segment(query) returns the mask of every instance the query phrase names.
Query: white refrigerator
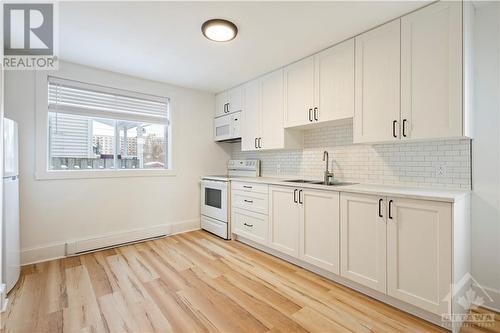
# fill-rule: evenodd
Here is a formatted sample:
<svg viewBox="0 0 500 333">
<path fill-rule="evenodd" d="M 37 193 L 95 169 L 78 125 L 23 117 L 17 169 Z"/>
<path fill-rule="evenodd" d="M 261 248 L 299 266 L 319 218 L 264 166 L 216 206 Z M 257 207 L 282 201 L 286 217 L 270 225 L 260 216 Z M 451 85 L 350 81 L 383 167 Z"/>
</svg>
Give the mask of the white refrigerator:
<svg viewBox="0 0 500 333">
<path fill-rule="evenodd" d="M 2 279 L 9 291 L 15 286 L 20 274 L 20 243 L 19 220 L 19 180 L 18 157 L 18 127 L 16 122 L 4 117 L 4 136 L 3 140 L 4 150 L 3 196 L 3 215 L 2 219 L 3 237 L 2 242 L 3 246 L 2 271 Z"/>
</svg>

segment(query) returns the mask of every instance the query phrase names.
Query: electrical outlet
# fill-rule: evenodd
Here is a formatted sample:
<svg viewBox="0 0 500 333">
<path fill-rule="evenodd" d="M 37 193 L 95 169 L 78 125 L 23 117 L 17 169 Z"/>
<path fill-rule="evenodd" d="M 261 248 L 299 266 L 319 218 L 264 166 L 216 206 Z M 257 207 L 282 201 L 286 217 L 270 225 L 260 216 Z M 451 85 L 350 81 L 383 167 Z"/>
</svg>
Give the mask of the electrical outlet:
<svg viewBox="0 0 500 333">
<path fill-rule="evenodd" d="M 436 166 L 436 177 L 439 178 L 447 177 L 447 169 L 446 165 L 442 164 Z"/>
</svg>

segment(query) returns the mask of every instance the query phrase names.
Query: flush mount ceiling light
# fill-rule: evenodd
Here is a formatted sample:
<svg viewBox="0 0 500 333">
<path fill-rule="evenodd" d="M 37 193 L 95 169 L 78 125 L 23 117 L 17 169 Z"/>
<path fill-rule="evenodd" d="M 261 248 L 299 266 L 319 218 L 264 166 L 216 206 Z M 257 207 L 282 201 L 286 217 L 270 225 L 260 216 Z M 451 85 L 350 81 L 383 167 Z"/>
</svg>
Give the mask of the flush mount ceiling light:
<svg viewBox="0 0 500 333">
<path fill-rule="evenodd" d="M 204 36 L 208 39 L 213 41 L 222 42 L 230 41 L 236 37 L 238 30 L 235 24 L 229 21 L 222 19 L 212 19 L 203 23 L 201 29 Z"/>
</svg>

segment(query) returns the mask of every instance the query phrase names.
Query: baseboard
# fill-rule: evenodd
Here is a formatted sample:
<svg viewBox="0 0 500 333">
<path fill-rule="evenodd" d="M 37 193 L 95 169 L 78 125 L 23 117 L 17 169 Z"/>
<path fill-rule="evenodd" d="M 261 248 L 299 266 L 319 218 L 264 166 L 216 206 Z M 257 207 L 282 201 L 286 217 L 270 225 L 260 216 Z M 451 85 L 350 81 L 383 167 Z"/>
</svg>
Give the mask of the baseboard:
<svg viewBox="0 0 500 333">
<path fill-rule="evenodd" d="M 199 229 L 200 223 L 199 219 L 194 220 L 180 221 L 180 222 L 124 231 L 120 232 L 97 235 L 92 237 L 49 243 L 41 246 L 23 249 L 21 251 L 21 265 L 28 265 L 61 258 L 98 248 L 104 248 L 119 244 L 136 242 L 142 239 L 152 238 L 186 232 Z"/>
<path fill-rule="evenodd" d="M 495 289 L 483 286 L 481 286 L 481 288 L 475 284 L 474 283 L 472 287 L 477 296 L 481 296 L 484 301 L 484 303 L 478 305 L 483 308 L 495 311 L 496 312 L 500 312 L 500 291 Z M 486 291 L 487 295 L 484 294 Z"/>
</svg>

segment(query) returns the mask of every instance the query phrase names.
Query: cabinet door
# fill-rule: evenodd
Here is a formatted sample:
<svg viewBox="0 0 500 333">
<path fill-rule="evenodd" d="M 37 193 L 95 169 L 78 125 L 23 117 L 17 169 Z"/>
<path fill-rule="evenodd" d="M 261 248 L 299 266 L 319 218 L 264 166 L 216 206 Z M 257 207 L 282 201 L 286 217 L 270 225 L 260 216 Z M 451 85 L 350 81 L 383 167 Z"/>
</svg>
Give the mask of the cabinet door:
<svg viewBox="0 0 500 333">
<path fill-rule="evenodd" d="M 380 203 L 382 209 L 379 216 L 379 204 L 380 197 L 367 195 L 341 193 L 341 275 L 351 280 L 384 293 L 386 292 L 386 225 L 385 212 L 383 200 Z"/>
<path fill-rule="evenodd" d="M 369 142 L 379 142 L 399 140 L 400 100 L 400 20 L 396 20 L 365 33 L 355 38 L 356 49 L 355 62 L 356 69 L 355 84 L 355 96 L 354 143 Z"/>
<path fill-rule="evenodd" d="M 314 108 L 314 57 L 310 57 L 285 67 L 284 71 L 285 91 L 285 114 L 284 119 L 285 123 L 285 127 L 289 127 L 305 125 L 311 122 L 309 110 Z"/>
<path fill-rule="evenodd" d="M 241 131 L 242 137 L 242 141 L 241 146 L 243 151 L 256 150 L 256 140 L 260 135 L 260 87 L 259 80 L 253 80 L 246 84 L 243 89 L 244 93 L 244 106 L 242 127 Z"/>
<path fill-rule="evenodd" d="M 354 39 L 351 39 L 319 53 L 315 57 L 315 105 L 317 108 L 317 118 L 322 122 L 348 118 L 352 118 L 354 114 Z"/>
<path fill-rule="evenodd" d="M 450 291 L 451 277 L 452 273 L 451 268 L 452 208 L 450 203 L 394 198 L 391 204 L 390 214 L 387 220 L 387 252 L 388 294 L 403 301 L 437 314 L 448 313 L 446 297 Z"/>
<path fill-rule="evenodd" d="M 340 197 L 338 192 L 324 191 L 303 190 L 302 198 L 300 228 L 300 259 L 334 273 L 339 274 L 339 264 L 340 242 L 339 236 L 340 230 L 339 224 L 340 216 Z"/>
<path fill-rule="evenodd" d="M 294 202 L 294 188 L 271 186 L 269 190 L 269 246 L 281 252 L 291 256 L 298 257 L 299 247 L 299 221 L 300 217 L 299 212 L 299 204 Z"/>
<path fill-rule="evenodd" d="M 402 119 L 405 125 L 402 139 L 425 139 L 462 136 L 462 123 L 463 119 L 462 96 L 462 2 L 447 1 L 436 3 L 406 16 L 401 19 L 401 39 Z"/>
<path fill-rule="evenodd" d="M 283 106 L 283 69 L 268 74 L 260 79 L 261 107 L 260 118 L 261 138 L 261 147 L 264 149 L 273 149 L 284 148 Z"/>
<path fill-rule="evenodd" d="M 225 114 L 225 108 L 224 106 L 227 102 L 227 93 L 225 92 L 221 92 L 223 93 L 220 93 L 215 96 L 216 108 L 215 113 L 215 117 L 217 117 Z"/>
<path fill-rule="evenodd" d="M 229 112 L 233 112 L 240 111 L 243 109 L 243 92 L 242 87 L 236 87 L 236 88 L 229 90 L 227 94 L 227 102 L 229 103 L 228 108 Z"/>
</svg>

